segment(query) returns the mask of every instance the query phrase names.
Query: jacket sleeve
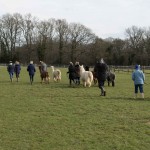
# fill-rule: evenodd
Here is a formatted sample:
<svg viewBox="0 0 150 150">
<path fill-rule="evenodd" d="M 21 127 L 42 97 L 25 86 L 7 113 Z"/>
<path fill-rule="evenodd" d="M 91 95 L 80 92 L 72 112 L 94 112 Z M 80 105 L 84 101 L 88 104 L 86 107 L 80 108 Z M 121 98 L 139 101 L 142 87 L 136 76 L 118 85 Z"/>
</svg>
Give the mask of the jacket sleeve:
<svg viewBox="0 0 150 150">
<path fill-rule="evenodd" d="M 133 71 L 132 76 L 132 80 L 134 81 L 135 80 L 134 73 Z"/>
</svg>

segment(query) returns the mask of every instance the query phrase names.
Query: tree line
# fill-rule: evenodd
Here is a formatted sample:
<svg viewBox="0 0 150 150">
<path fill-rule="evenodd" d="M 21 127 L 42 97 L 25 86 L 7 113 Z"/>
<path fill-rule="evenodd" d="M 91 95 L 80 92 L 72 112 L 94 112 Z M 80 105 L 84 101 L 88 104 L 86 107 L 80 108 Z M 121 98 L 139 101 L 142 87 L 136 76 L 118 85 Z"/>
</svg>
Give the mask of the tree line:
<svg viewBox="0 0 150 150">
<path fill-rule="evenodd" d="M 102 58 L 110 65 L 132 65 L 137 63 L 143 65 L 150 65 L 150 28 L 133 26 L 129 28 L 125 29 L 126 38 L 124 40 L 117 38 L 118 39 L 111 38 L 103 39 L 97 36 L 92 30 L 85 26 L 79 23 L 69 23 L 64 19 L 59 19 L 51 18 L 47 20 L 40 20 L 30 14 L 22 15 L 18 13 L 12 14 L 5 14 L 0 17 L 0 63 L 8 63 L 10 59 L 13 61 L 17 60 L 26 65 L 31 59 L 36 63 L 42 60 L 49 64 L 67 64 L 71 61 L 73 62 L 78 61 L 83 64 L 92 65 L 99 59 Z"/>
</svg>

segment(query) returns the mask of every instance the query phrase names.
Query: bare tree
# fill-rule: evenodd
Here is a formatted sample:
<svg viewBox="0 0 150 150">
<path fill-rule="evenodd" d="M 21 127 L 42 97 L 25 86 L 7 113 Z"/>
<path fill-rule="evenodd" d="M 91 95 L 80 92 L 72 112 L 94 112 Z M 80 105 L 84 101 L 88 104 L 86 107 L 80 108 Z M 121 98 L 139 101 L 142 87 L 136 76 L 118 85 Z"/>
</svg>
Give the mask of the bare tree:
<svg viewBox="0 0 150 150">
<path fill-rule="evenodd" d="M 135 27 L 137 26 L 133 26 L 130 28 L 126 29 L 126 33 L 128 40 L 127 39 L 128 45 L 128 49 L 129 47 L 128 52 L 130 53 L 129 58 L 129 64 L 132 64 L 137 62 L 138 63 L 142 63 L 141 56 L 142 53 L 144 48 L 144 30 L 141 28 Z"/>
<path fill-rule="evenodd" d="M 71 61 L 76 61 L 80 55 L 85 53 L 86 51 L 86 49 L 81 49 L 82 45 L 86 45 L 90 43 L 92 43 L 96 36 L 92 33 L 90 29 L 86 28 L 84 25 L 73 23 L 72 22 L 69 26 L 69 36 L 70 46 L 71 44 L 70 49 L 70 55 Z"/>
<path fill-rule="evenodd" d="M 10 59 L 16 59 L 13 57 L 17 57 L 15 56 L 16 48 L 16 44 L 17 46 L 19 42 L 19 38 L 21 35 L 21 26 L 22 16 L 20 14 L 16 13 L 12 15 L 8 14 L 4 15 L 3 16 L 1 20 L 1 24 L 2 28 L 1 30 L 3 41 L 5 44 L 7 49 L 10 53 Z"/>
<path fill-rule="evenodd" d="M 67 24 L 66 20 L 62 19 L 63 20 L 56 20 L 56 26 L 55 30 L 56 28 L 56 33 L 58 38 L 59 44 L 59 49 L 58 47 L 59 51 L 58 49 L 59 53 L 58 51 L 59 55 L 59 61 L 58 59 L 59 64 L 62 64 L 63 53 L 65 52 L 63 52 L 64 44 L 65 44 L 67 39 L 68 39 L 68 22 Z"/>
<path fill-rule="evenodd" d="M 26 52 L 27 56 L 26 54 L 27 58 L 25 59 L 29 62 L 32 58 L 33 59 L 34 54 L 35 50 L 36 38 L 37 40 L 36 34 L 37 36 L 36 32 L 37 32 L 36 26 L 37 22 L 37 18 L 31 16 L 33 15 L 30 14 L 28 14 L 24 16 L 22 23 L 22 33 L 23 37 L 21 37 L 20 41 L 22 45 L 25 45 L 25 47 L 27 54 Z"/>
</svg>

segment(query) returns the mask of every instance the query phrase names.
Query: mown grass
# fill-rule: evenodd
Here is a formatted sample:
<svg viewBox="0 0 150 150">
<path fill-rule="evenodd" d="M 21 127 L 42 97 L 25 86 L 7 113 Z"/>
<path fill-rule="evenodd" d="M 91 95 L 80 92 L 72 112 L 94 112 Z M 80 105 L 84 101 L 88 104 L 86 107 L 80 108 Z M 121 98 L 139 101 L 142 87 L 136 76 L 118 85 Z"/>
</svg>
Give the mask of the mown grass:
<svg viewBox="0 0 150 150">
<path fill-rule="evenodd" d="M 5 67 L 0 67 L 0 150 L 79 150 L 148 150 L 150 146 L 150 91 L 150 76 L 146 76 L 146 85 L 144 86 L 145 94 L 145 100 L 138 99 L 134 100 L 133 95 L 134 88 L 130 73 L 116 73 L 116 86 L 113 88 L 106 85 L 107 95 L 106 97 L 100 97 L 100 91 L 97 86 L 93 86 L 90 88 L 83 88 L 81 85 L 74 88 L 70 87 L 69 86 L 65 68 L 60 68 L 62 72 L 62 81 L 59 83 L 55 83 L 51 80 L 50 84 L 40 84 L 40 78 L 38 68 L 35 77 L 34 84 L 30 86 L 29 77 L 25 67 L 22 67 L 22 69 L 19 82 L 10 83 L 8 74 Z M 50 67 L 48 72 L 51 72 Z"/>
</svg>

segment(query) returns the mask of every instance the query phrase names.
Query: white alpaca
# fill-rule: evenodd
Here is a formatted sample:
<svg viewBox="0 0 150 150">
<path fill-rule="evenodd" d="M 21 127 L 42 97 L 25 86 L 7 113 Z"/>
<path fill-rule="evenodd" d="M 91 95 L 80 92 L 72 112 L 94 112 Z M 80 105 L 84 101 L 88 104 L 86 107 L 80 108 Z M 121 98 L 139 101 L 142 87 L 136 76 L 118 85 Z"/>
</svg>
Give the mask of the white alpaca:
<svg viewBox="0 0 150 150">
<path fill-rule="evenodd" d="M 82 64 L 80 67 L 80 79 L 83 83 L 83 86 L 86 87 L 86 86 L 90 87 L 92 83 L 93 79 L 93 75 L 91 71 L 85 71 L 84 67 L 83 66 Z"/>
<path fill-rule="evenodd" d="M 51 66 L 52 70 L 52 74 L 53 78 L 54 81 L 59 82 L 61 79 L 61 71 L 58 69 L 54 69 L 54 66 Z"/>
</svg>

